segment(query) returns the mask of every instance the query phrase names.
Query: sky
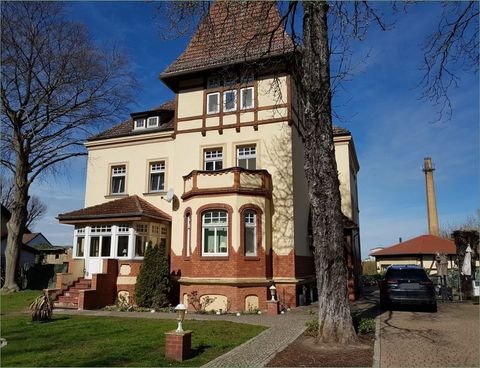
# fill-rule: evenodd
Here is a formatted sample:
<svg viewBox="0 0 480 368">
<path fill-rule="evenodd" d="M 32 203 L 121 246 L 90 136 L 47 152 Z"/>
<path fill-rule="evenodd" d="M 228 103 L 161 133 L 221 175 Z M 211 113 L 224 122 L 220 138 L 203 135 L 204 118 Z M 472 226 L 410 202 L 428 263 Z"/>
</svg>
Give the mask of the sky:
<svg viewBox="0 0 480 368">
<path fill-rule="evenodd" d="M 480 206 L 479 159 L 479 78 L 477 74 L 463 72 L 458 74 L 459 86 L 449 94 L 453 104 L 453 117 L 450 121 L 434 122 L 437 110 L 433 104 L 419 99 L 422 91 L 417 87 L 421 77 L 422 45 L 427 34 L 437 25 L 441 7 L 439 3 L 428 2 L 410 6 L 408 13 L 397 16 L 393 28 L 385 32 L 371 28 L 366 39 L 353 45 L 354 57 L 352 61 L 354 75 L 335 93 L 333 103 L 338 118 L 334 123 L 350 130 L 353 136 L 360 165 L 358 180 L 362 258 L 366 257 L 371 248 L 396 244 L 400 237 L 405 240 L 427 233 L 425 178 L 422 169 L 424 157 L 431 157 L 436 168 L 434 175 L 439 221 L 442 226 L 456 226 L 475 214 Z M 163 21 L 156 11 L 158 2 L 73 2 L 67 4 L 67 17 L 86 24 L 95 42 L 115 44 L 125 50 L 132 62 L 132 71 L 141 84 L 141 89 L 136 96 L 132 111 L 143 111 L 173 98 L 173 93 L 158 79 L 158 75 L 182 52 L 188 41 L 187 37 L 166 40 L 159 24 Z M 76 158 L 66 165 L 65 175 L 45 178 L 32 186 L 32 194 L 39 196 L 48 206 L 47 214 L 32 230 L 41 231 L 54 245 L 72 244 L 73 226 L 59 224 L 55 217 L 60 213 L 83 208 L 86 170 L 86 158 Z M 388 3 L 374 3 L 387 14 L 385 19 L 390 20 Z"/>
</svg>

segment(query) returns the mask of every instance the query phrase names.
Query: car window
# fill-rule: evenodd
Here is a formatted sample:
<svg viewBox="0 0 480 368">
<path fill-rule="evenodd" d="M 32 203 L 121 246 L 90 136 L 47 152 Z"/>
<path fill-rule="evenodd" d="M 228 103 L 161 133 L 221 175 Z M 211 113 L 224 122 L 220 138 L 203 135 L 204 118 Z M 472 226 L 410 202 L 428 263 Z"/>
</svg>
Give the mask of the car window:
<svg viewBox="0 0 480 368">
<path fill-rule="evenodd" d="M 386 279 L 389 280 L 408 279 L 421 281 L 428 280 L 428 278 L 425 271 L 421 269 L 391 269 L 387 271 Z"/>
</svg>

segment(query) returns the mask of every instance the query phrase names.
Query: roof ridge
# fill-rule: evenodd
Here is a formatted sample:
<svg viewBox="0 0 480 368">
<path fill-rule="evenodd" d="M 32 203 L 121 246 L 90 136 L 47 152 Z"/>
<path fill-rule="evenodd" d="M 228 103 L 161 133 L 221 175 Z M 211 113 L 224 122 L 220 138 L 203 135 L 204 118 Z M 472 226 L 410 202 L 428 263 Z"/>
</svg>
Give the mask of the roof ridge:
<svg viewBox="0 0 480 368">
<path fill-rule="evenodd" d="M 277 56 L 287 53 L 293 52 L 293 41 L 282 25 L 278 8 L 274 2 L 256 1 L 241 2 L 237 1 L 215 1 L 210 7 L 208 14 L 203 17 L 185 49 L 161 74 L 161 78 L 167 78 L 171 75 L 184 72 L 219 67 L 223 65 L 257 60 L 266 57 Z"/>
</svg>

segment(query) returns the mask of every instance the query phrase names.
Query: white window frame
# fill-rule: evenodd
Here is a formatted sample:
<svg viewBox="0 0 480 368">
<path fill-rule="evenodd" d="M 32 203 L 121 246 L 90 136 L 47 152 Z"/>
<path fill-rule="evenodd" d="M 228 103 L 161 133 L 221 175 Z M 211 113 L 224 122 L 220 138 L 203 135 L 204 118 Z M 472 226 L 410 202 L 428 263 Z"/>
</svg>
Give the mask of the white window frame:
<svg viewBox="0 0 480 368">
<path fill-rule="evenodd" d="M 240 91 L 240 109 L 243 110 L 250 109 L 254 107 L 254 88 L 252 87 L 247 87 L 245 88 L 241 88 Z M 244 106 L 244 100 L 243 91 L 245 90 L 251 90 L 252 92 L 251 105 L 247 106 Z"/>
<path fill-rule="evenodd" d="M 133 256 L 135 258 L 143 258 L 144 256 L 136 254 L 136 240 L 137 236 L 145 239 L 144 250 L 144 254 L 146 252 L 149 240 L 149 228 L 148 223 L 135 223 L 134 226 L 134 233 Z"/>
<path fill-rule="evenodd" d="M 231 89 L 223 92 L 223 104 L 222 104 L 224 113 L 225 112 L 232 112 L 237 110 L 237 90 L 235 89 Z M 228 94 L 229 93 L 233 93 L 234 95 L 234 107 L 230 109 L 227 109 L 226 106 L 226 102 L 227 102 L 226 98 L 226 94 Z"/>
<path fill-rule="evenodd" d="M 202 213 L 202 229 L 201 227 L 202 235 L 202 256 L 228 256 L 228 250 L 229 246 L 228 241 L 228 212 L 225 210 L 208 210 Z M 214 233 L 214 252 L 205 252 L 205 229 L 207 228 L 212 229 L 213 227 Z M 224 228 L 226 229 L 226 252 L 219 252 L 219 244 L 217 244 L 218 237 L 217 236 L 217 231 Z M 220 222 L 215 223 L 213 222 L 209 223 L 205 223 L 206 215 L 209 214 L 214 214 L 219 213 L 225 214 L 225 222 Z M 220 219 L 220 216 L 217 217 Z"/>
<path fill-rule="evenodd" d="M 117 165 L 112 165 L 111 168 L 110 189 L 110 194 L 112 195 L 116 195 L 125 194 L 126 192 L 126 183 L 127 169 L 125 164 L 121 164 Z M 113 183 L 113 179 L 117 177 L 123 177 L 124 179 L 124 188 L 123 192 L 115 192 L 114 190 Z M 117 171 L 115 170 L 120 169 Z"/>
<path fill-rule="evenodd" d="M 249 159 L 255 158 L 255 170 L 257 167 L 257 154 L 256 145 L 246 145 L 244 146 L 237 146 L 236 149 L 236 163 L 237 167 L 241 167 L 239 162 L 242 158 L 243 159 L 247 160 L 247 164 Z M 248 154 L 246 151 L 248 148 Z M 254 169 L 248 168 L 246 168 L 252 170 Z M 253 152 L 252 154 L 252 150 L 253 148 Z"/>
<path fill-rule="evenodd" d="M 114 250 L 114 238 L 112 232 L 112 226 L 108 225 L 101 225 L 97 226 L 91 226 L 90 231 L 89 237 L 90 235 L 89 248 L 89 257 L 94 258 L 112 258 L 112 253 Z M 97 237 L 99 238 L 99 243 L 98 256 L 91 256 L 92 238 Z M 102 255 L 103 240 L 105 236 L 110 238 L 110 251 L 108 255 Z"/>
<path fill-rule="evenodd" d="M 203 170 L 207 171 L 215 171 L 223 169 L 223 149 L 221 148 L 211 148 L 207 149 L 204 149 L 203 162 L 204 160 Z M 207 167 L 207 163 L 209 162 L 213 162 L 213 170 L 208 170 Z M 218 162 L 221 162 L 221 168 L 216 167 Z M 210 157 L 208 157 L 209 155 L 210 153 Z"/>
<path fill-rule="evenodd" d="M 213 92 L 215 93 L 211 93 L 207 94 L 207 114 L 215 114 L 220 112 L 220 107 L 221 103 L 220 98 L 220 92 Z M 210 105 L 209 100 L 211 96 L 212 96 L 215 95 L 217 96 L 217 100 L 216 109 L 214 110 L 210 110 Z"/>
<path fill-rule="evenodd" d="M 190 212 L 186 214 L 186 256 L 189 257 L 190 257 L 191 253 L 191 240 L 192 220 L 192 216 Z"/>
<path fill-rule="evenodd" d="M 148 187 L 149 193 L 154 193 L 163 192 L 165 191 L 166 183 L 165 181 L 166 177 L 165 169 L 166 167 L 165 161 L 156 161 L 154 162 L 150 162 L 149 165 L 149 180 Z M 152 177 L 153 175 L 157 175 L 159 174 L 163 174 L 163 188 L 159 189 L 153 189 L 152 186 Z M 156 165 L 158 167 L 153 167 Z"/>
<path fill-rule="evenodd" d="M 243 214 L 243 219 L 244 229 L 241 230 L 244 231 L 243 242 L 244 240 L 244 252 L 245 256 L 256 256 L 257 254 L 257 214 L 255 211 L 251 210 L 246 210 Z M 247 243 L 246 230 L 248 228 L 253 228 L 253 252 L 247 252 L 247 248 L 246 243 Z M 247 221 L 247 215 L 253 215 L 253 221 Z"/>
<path fill-rule="evenodd" d="M 154 117 L 148 117 L 147 122 L 147 128 L 151 128 L 158 127 L 159 121 L 158 115 Z M 152 123 L 153 121 L 153 125 Z"/>
<path fill-rule="evenodd" d="M 147 123 L 145 118 L 141 118 L 139 119 L 135 119 L 134 121 L 135 125 L 135 129 L 145 129 L 146 127 L 146 123 Z M 139 125 L 140 121 L 143 124 Z"/>
</svg>

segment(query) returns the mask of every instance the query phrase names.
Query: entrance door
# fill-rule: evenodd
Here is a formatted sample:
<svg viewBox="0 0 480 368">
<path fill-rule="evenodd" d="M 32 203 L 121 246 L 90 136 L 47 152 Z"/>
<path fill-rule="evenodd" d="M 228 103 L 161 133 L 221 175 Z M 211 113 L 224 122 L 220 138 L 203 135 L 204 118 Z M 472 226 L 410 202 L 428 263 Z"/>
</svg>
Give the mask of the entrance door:
<svg viewBox="0 0 480 368">
<path fill-rule="evenodd" d="M 102 271 L 103 260 L 100 256 L 100 252 L 101 238 L 100 236 L 92 236 L 90 239 L 90 247 L 88 256 L 85 261 L 85 278 L 91 279 L 93 274 L 101 273 Z"/>
<path fill-rule="evenodd" d="M 97 257 L 94 258 L 90 257 L 86 259 L 85 264 L 85 278 L 87 279 L 91 279 L 93 274 L 103 273 L 102 272 L 103 261 L 101 258 Z"/>
</svg>

